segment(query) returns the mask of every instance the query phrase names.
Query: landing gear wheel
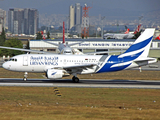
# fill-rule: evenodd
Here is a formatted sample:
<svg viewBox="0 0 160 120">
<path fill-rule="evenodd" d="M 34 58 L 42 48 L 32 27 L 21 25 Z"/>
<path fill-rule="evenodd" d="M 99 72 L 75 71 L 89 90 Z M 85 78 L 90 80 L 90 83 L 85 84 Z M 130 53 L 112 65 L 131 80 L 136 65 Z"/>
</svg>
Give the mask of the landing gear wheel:
<svg viewBox="0 0 160 120">
<path fill-rule="evenodd" d="M 22 79 L 25 81 L 27 81 L 27 78 L 25 77 Z"/>
<path fill-rule="evenodd" d="M 27 81 L 28 73 L 26 72 L 25 71 L 23 80 L 26 81 Z"/>
<path fill-rule="evenodd" d="M 74 76 L 72 79 L 73 82 L 78 83 L 79 82 L 79 78 Z"/>
</svg>

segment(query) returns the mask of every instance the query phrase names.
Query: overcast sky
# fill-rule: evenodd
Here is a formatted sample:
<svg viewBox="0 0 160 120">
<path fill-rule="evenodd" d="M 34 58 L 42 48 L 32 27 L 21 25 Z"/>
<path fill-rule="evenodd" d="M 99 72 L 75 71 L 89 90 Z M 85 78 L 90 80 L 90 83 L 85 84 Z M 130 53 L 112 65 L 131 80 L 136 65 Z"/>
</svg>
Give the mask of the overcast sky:
<svg viewBox="0 0 160 120">
<path fill-rule="evenodd" d="M 58 14 L 69 14 L 69 6 L 71 5 L 75 5 L 75 3 L 80 3 L 83 7 L 86 2 L 88 6 L 92 7 L 89 12 L 90 15 L 95 16 L 101 14 L 101 15 L 105 15 L 106 12 L 111 10 L 112 12 L 115 11 L 115 12 L 120 11 L 128 11 L 126 12 L 131 13 L 139 11 L 149 11 L 160 10 L 160 0 L 0 0 L 0 8 L 5 10 L 8 11 L 10 7 L 11 8 L 34 8 L 38 9 L 39 13 Z"/>
</svg>

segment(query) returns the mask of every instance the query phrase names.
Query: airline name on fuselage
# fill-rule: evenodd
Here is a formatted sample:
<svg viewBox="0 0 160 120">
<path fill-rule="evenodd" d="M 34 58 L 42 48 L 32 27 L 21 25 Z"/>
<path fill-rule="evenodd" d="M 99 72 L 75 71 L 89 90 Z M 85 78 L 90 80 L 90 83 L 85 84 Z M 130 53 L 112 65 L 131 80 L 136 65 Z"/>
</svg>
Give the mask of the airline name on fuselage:
<svg viewBox="0 0 160 120">
<path fill-rule="evenodd" d="M 46 56 L 42 56 L 34 57 L 36 56 L 31 56 L 30 59 L 30 65 L 56 65 L 54 66 L 58 65 L 58 58 L 59 60 L 58 56 L 54 56 L 50 57 Z"/>
</svg>

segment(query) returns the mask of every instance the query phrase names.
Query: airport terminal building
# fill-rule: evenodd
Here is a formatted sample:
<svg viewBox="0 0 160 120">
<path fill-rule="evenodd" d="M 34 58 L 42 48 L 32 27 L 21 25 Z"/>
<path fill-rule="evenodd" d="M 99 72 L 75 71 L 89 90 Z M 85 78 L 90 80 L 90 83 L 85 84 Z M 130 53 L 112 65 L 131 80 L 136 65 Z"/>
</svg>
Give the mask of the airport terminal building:
<svg viewBox="0 0 160 120">
<path fill-rule="evenodd" d="M 73 46 L 72 47 L 72 48 L 76 48 L 83 52 L 84 53 L 92 52 L 107 51 L 119 51 L 128 49 L 133 43 L 136 40 L 132 39 L 126 39 L 122 40 L 110 39 L 104 40 L 106 39 L 66 39 L 66 44 L 70 44 L 75 43 L 82 41 L 84 41 L 84 42 L 77 44 Z M 58 52 L 57 46 L 55 46 L 51 44 L 44 42 L 41 40 L 30 40 L 29 46 L 30 44 L 30 49 L 34 50 L 47 51 L 53 52 L 56 53 Z M 160 41 L 158 40 L 153 40 L 151 46 L 149 56 L 152 57 L 160 58 Z M 55 39 L 53 40 L 46 40 L 53 43 L 58 43 L 62 42 L 62 39 Z M 113 54 L 118 55 L 116 54 L 120 54 L 120 52 L 116 52 L 112 53 L 109 53 L 109 55 Z"/>
</svg>

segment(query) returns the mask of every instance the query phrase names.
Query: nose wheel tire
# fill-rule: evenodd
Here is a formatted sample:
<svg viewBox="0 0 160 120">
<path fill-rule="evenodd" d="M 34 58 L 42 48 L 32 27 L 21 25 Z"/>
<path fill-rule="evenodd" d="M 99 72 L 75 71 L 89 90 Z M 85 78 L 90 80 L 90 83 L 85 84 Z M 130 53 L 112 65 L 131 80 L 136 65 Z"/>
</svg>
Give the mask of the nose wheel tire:
<svg viewBox="0 0 160 120">
<path fill-rule="evenodd" d="M 25 77 L 22 79 L 25 81 L 27 81 L 27 78 Z"/>
<path fill-rule="evenodd" d="M 26 81 L 27 81 L 28 73 L 26 72 L 25 71 L 23 80 Z"/>
<path fill-rule="evenodd" d="M 74 83 L 78 83 L 79 82 L 79 78 L 74 76 L 72 79 L 72 80 Z"/>
</svg>

